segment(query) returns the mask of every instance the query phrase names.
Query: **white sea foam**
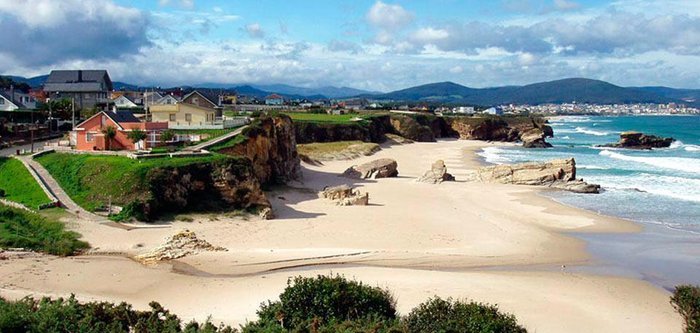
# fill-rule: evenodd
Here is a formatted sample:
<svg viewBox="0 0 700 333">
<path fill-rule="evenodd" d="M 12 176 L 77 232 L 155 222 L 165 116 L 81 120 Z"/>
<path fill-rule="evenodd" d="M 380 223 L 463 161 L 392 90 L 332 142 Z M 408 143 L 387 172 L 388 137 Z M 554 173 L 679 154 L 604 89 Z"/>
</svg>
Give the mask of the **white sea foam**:
<svg viewBox="0 0 700 333">
<path fill-rule="evenodd" d="M 589 117 L 579 116 L 560 116 L 558 117 L 552 117 L 551 116 L 550 121 L 554 122 L 569 123 L 577 123 L 590 122 L 593 120 Z"/>
<path fill-rule="evenodd" d="M 481 150 L 478 155 L 483 157 L 487 163 L 500 164 L 504 164 L 512 162 L 510 159 L 504 156 L 505 150 L 501 148 L 497 147 L 486 147 Z"/>
<path fill-rule="evenodd" d="M 700 159 L 673 157 L 653 157 L 631 156 L 622 154 L 608 150 L 603 150 L 598 154 L 604 156 L 619 160 L 636 162 L 667 169 L 677 170 L 692 173 L 700 173 Z"/>
<path fill-rule="evenodd" d="M 561 139 L 568 140 L 572 139 L 568 136 L 563 136 L 565 137 L 561 137 Z"/>
<path fill-rule="evenodd" d="M 599 131 L 586 128 L 582 127 L 576 127 L 575 130 L 578 133 L 586 134 L 590 135 L 599 136 L 604 136 L 610 134 L 607 132 Z"/>
<path fill-rule="evenodd" d="M 577 169 L 581 169 L 596 170 L 606 170 L 610 168 L 594 165 L 576 165 Z"/>
<path fill-rule="evenodd" d="M 658 175 L 658 174 L 641 173 L 636 175 L 626 176 L 609 176 L 591 177 L 590 181 L 600 183 L 603 187 L 607 189 L 629 191 L 640 191 L 655 195 L 687 201 L 700 202 L 700 179 Z"/>
<path fill-rule="evenodd" d="M 692 152 L 696 152 L 700 151 L 700 146 L 696 145 L 686 145 L 682 148 L 684 148 L 684 150 Z"/>
<path fill-rule="evenodd" d="M 700 151 L 700 146 L 696 145 L 685 144 L 681 141 L 677 140 L 678 141 L 674 141 L 670 146 L 669 149 L 682 149 L 686 151 L 693 152 L 695 152 Z"/>
</svg>

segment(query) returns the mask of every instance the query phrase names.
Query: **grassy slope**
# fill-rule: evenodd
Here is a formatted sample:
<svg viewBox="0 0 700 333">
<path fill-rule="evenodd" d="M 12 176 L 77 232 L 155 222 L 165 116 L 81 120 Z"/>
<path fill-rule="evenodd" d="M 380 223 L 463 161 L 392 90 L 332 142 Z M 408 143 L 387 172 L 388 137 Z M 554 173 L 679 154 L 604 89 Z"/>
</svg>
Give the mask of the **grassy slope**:
<svg viewBox="0 0 700 333">
<path fill-rule="evenodd" d="M 291 112 L 285 114 L 292 118 L 293 121 L 298 122 L 330 123 L 342 124 L 355 123 L 351 119 L 358 117 L 363 119 L 367 119 L 376 116 L 382 115 L 386 115 L 386 113 L 368 114 L 349 114 L 337 115 L 323 114 L 309 113 Z"/>
<path fill-rule="evenodd" d="M 313 159 L 323 161 L 327 160 L 342 159 L 349 159 L 364 156 L 369 156 L 378 149 L 378 145 L 375 143 L 368 143 L 360 141 L 339 141 L 337 142 L 317 143 L 301 144 L 297 145 L 298 153 Z"/>
<path fill-rule="evenodd" d="M 88 244 L 79 240 L 80 235 L 74 232 L 65 231 L 63 223 L 57 221 L 37 214 L 0 205 L 0 247 L 11 248 L 16 247 L 21 248 L 25 248 L 51 254 L 64 256 L 74 254 L 80 250 L 88 248 Z"/>
<path fill-rule="evenodd" d="M 80 155 L 53 153 L 42 156 L 37 159 L 56 179 L 73 200 L 87 210 L 91 210 L 108 203 L 111 198 L 113 204 L 120 205 L 126 205 L 135 200 L 148 198 L 149 190 L 146 177 L 149 170 L 159 167 L 172 167 L 229 157 L 223 156 L 214 156 L 190 158 L 162 158 L 143 160 L 134 160 L 124 157 L 116 156 Z"/>
<path fill-rule="evenodd" d="M 20 203 L 32 209 L 37 209 L 39 205 L 49 203 L 50 200 L 28 171 L 24 166 L 21 161 L 11 158 L 3 158 L 0 158 L 0 189 L 3 189 L 6 193 L 5 199 Z"/>
</svg>

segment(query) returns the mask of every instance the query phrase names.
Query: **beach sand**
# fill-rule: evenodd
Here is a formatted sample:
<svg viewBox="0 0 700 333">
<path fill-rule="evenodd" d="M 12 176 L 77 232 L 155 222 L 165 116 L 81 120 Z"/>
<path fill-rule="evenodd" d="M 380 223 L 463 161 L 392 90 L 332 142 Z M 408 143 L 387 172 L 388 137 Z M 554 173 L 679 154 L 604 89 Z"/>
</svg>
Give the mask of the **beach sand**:
<svg viewBox="0 0 700 333">
<path fill-rule="evenodd" d="M 338 273 L 370 284 L 389 288 L 396 297 L 399 311 L 405 315 L 413 307 L 434 295 L 493 303 L 513 314 L 531 332 L 681 332 L 681 320 L 669 303 L 669 293 L 646 282 L 628 278 L 568 272 L 565 266 L 590 263 L 584 242 L 565 233 L 621 233 L 639 231 L 639 225 L 562 205 L 536 194 L 540 189 L 520 186 L 468 183 L 461 181 L 469 171 L 480 165 L 474 153 L 490 143 L 451 140 L 432 143 L 386 146 L 377 154 L 351 161 L 326 162 L 320 166 L 305 165 L 302 182 L 274 189 L 268 194 L 277 218 L 271 221 L 209 215 L 195 216 L 193 222 L 172 222 L 156 228 L 127 231 L 102 225 L 70 224 L 94 247 L 93 254 L 72 258 L 40 256 L 0 261 L 0 296 L 15 298 L 29 294 L 63 296 L 73 293 L 83 300 L 127 301 L 142 309 L 154 299 L 185 319 L 205 320 L 210 314 L 214 323 L 240 324 L 255 319 L 255 311 L 261 302 L 278 297 L 290 276 Z M 148 268 L 127 258 L 156 247 L 167 237 L 186 227 L 213 245 L 226 247 L 229 252 L 205 252 Z M 399 178 L 359 181 L 337 176 L 347 167 L 381 157 L 398 160 Z M 348 184 L 370 194 L 370 206 L 341 207 L 318 197 L 316 192 L 325 186 Z M 457 181 L 435 185 L 415 182 L 438 159 L 443 159 Z"/>
</svg>

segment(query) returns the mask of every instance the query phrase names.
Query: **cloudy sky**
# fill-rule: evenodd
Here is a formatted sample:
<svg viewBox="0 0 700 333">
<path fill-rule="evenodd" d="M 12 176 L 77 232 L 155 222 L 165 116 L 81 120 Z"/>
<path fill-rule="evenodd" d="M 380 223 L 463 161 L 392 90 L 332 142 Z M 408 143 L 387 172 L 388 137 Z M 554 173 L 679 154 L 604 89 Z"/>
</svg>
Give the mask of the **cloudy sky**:
<svg viewBox="0 0 700 333">
<path fill-rule="evenodd" d="M 138 84 L 172 85 L 206 83 L 283 83 L 308 87 L 331 85 L 385 91 L 438 81 L 451 81 L 474 87 L 514 85 L 571 77 L 585 77 L 605 80 L 620 85 L 663 85 L 700 89 L 700 0 L 589 0 L 424 0 L 144 0 L 0 0 L 0 73 L 30 76 L 48 73 L 51 69 L 108 68 L 113 79 Z"/>
</svg>

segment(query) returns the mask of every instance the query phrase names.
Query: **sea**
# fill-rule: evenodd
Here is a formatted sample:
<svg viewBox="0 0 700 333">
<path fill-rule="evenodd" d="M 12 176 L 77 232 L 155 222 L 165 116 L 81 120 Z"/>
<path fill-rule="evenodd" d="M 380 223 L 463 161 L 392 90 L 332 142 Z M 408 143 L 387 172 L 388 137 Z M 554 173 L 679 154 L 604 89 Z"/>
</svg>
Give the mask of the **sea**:
<svg viewBox="0 0 700 333">
<path fill-rule="evenodd" d="M 549 121 L 554 130 L 555 137 L 547 140 L 555 147 L 544 149 L 527 149 L 519 147 L 487 147 L 480 154 L 486 162 L 496 164 L 538 161 L 572 157 L 576 159 L 577 177 L 591 183 L 600 184 L 604 190 L 601 194 L 578 194 L 561 191 L 543 193 L 561 203 L 637 222 L 644 227 L 644 232 L 632 234 L 576 234 L 587 241 L 589 249 L 596 260 L 596 265 L 581 269 L 632 275 L 670 289 L 679 284 L 700 284 L 700 116 L 653 116 L 569 116 L 551 117 Z M 669 148 L 645 150 L 602 148 L 597 145 L 618 142 L 620 132 L 635 131 L 677 139 Z"/>
</svg>

